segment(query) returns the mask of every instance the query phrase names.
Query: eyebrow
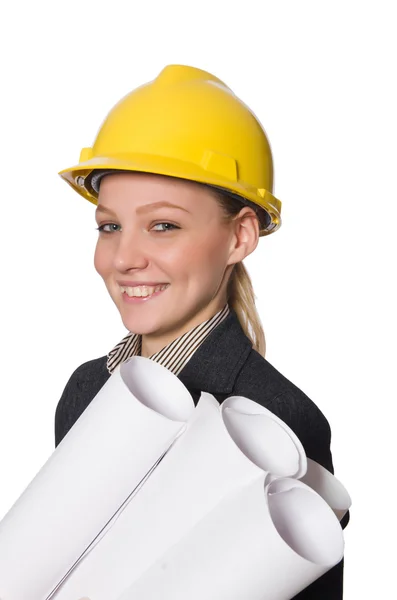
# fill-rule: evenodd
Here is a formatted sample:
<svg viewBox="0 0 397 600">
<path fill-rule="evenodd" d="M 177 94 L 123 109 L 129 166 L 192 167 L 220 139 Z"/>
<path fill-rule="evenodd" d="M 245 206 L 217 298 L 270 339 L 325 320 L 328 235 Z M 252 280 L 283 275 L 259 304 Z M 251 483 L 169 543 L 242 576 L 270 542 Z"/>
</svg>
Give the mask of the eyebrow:
<svg viewBox="0 0 397 600">
<path fill-rule="evenodd" d="M 137 214 L 144 214 L 153 210 L 156 210 L 165 207 L 178 209 L 189 213 L 188 210 L 178 205 L 176 205 L 166 201 L 160 201 L 158 202 L 152 203 L 141 207 L 136 210 Z M 102 212 L 110 214 L 115 214 L 111 209 L 103 205 L 98 205 L 95 213 Z"/>
</svg>

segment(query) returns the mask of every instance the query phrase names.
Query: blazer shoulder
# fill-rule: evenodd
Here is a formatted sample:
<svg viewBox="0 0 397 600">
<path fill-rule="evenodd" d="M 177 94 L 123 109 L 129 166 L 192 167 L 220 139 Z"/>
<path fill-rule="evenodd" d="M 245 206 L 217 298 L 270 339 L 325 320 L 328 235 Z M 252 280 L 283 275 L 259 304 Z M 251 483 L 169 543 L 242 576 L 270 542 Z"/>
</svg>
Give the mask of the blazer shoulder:
<svg viewBox="0 0 397 600">
<path fill-rule="evenodd" d="M 330 448 L 331 438 L 331 430 L 328 420 L 316 404 L 299 388 L 256 351 L 252 349 L 237 378 L 233 394 L 246 396 L 262 405 L 282 419 L 298 436 L 304 447 L 307 456 L 334 473 Z"/>
<path fill-rule="evenodd" d="M 105 373 L 108 373 L 106 365 L 107 359 L 107 355 L 90 360 L 81 364 L 73 373 L 71 377 L 73 377 L 82 381 L 89 381 Z"/>
<path fill-rule="evenodd" d="M 106 366 L 107 355 L 88 361 L 82 364 L 75 369 L 68 380 L 56 407 L 54 427 L 55 427 L 55 445 L 57 446 L 65 435 L 98 392 L 110 376 Z"/>
</svg>

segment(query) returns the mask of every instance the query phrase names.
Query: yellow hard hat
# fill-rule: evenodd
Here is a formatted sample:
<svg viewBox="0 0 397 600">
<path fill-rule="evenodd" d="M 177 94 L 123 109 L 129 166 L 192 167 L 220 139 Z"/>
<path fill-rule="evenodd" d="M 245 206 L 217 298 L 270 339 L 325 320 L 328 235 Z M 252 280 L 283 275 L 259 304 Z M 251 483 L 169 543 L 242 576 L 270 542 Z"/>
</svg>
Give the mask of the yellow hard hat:
<svg viewBox="0 0 397 600">
<path fill-rule="evenodd" d="M 220 79 L 205 71 L 189 66 L 169 65 L 162 70 L 156 79 L 139 87 L 120 100 L 107 115 L 98 133 L 92 148 L 82 148 L 79 165 L 60 171 L 61 177 L 86 199 L 96 204 L 98 196 L 98 187 L 94 188 L 90 182 L 94 173 L 101 171 L 137 171 L 164 175 L 191 180 L 220 188 L 227 193 L 260 207 L 265 210 L 268 216 L 266 224 L 261 227 L 260 235 L 272 233 L 281 226 L 281 202 L 273 196 L 273 161 L 270 147 L 265 131 L 251 110 Z"/>
</svg>

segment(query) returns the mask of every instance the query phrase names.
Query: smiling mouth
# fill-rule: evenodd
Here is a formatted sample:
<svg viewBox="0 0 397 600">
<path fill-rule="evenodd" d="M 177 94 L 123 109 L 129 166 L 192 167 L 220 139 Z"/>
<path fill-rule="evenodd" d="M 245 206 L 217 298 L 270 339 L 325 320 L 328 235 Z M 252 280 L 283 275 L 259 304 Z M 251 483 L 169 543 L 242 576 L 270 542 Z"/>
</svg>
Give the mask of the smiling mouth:
<svg viewBox="0 0 397 600">
<path fill-rule="evenodd" d="M 121 292 L 126 294 L 129 297 L 148 297 L 156 293 L 164 290 L 169 287 L 169 284 L 162 284 L 164 285 L 152 286 L 140 286 L 130 287 L 120 286 Z"/>
</svg>

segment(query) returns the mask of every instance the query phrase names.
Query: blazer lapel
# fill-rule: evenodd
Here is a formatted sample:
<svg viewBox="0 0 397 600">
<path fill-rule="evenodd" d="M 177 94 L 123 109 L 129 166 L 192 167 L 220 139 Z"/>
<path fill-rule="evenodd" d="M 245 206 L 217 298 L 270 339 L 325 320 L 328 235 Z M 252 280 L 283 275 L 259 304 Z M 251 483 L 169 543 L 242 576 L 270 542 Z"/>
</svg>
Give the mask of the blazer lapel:
<svg viewBox="0 0 397 600">
<path fill-rule="evenodd" d="M 204 391 L 213 394 L 231 394 L 237 376 L 252 349 L 252 345 L 242 328 L 235 312 L 231 309 L 229 315 L 210 334 L 197 350 L 178 376 L 181 381 L 189 390 Z"/>
</svg>

